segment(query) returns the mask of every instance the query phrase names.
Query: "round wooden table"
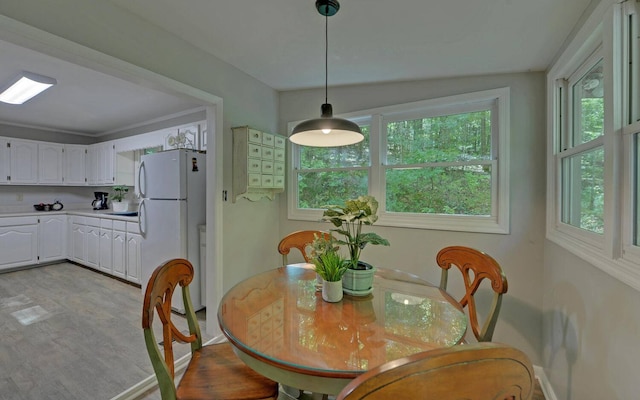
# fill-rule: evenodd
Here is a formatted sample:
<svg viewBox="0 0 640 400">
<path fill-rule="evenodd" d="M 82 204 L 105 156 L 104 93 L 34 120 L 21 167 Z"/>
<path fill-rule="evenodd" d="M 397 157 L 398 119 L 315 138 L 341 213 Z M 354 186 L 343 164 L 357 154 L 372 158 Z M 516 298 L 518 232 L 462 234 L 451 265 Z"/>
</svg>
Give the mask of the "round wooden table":
<svg viewBox="0 0 640 400">
<path fill-rule="evenodd" d="M 265 272 L 246 279 L 228 291 L 222 299 L 218 312 L 218 319 L 222 330 L 242 360 L 256 371 L 284 385 L 323 394 L 337 394 L 347 383 L 360 374 L 383 363 L 419 352 L 458 344 L 463 339 L 467 325 L 467 319 L 460 305 L 444 291 L 417 276 L 394 270 L 377 269 L 372 293 L 363 297 L 344 296 L 341 302 L 329 303 L 322 300 L 321 293 L 316 290 L 316 275 L 311 264 L 295 264 Z"/>
</svg>

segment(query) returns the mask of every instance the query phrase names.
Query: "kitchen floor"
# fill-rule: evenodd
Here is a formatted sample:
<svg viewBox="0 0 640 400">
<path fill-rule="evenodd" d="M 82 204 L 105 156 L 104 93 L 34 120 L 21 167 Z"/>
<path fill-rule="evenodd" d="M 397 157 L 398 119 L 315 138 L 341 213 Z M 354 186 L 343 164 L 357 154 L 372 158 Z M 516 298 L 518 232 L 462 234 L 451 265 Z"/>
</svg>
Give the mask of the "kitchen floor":
<svg viewBox="0 0 640 400">
<path fill-rule="evenodd" d="M 153 374 L 144 341 L 141 325 L 142 294 L 139 288 L 70 263 L 62 263 L 42 267 L 0 274 L 0 399 L 23 400 L 60 399 L 109 399 Z M 189 345 L 177 344 L 176 359 L 189 352 Z M 180 330 L 187 329 L 186 319 L 174 314 L 175 322 Z M 157 330 L 156 337 L 161 339 L 161 333 Z M 204 312 L 199 312 L 199 318 L 204 318 Z M 205 323 L 203 319 L 200 324 L 204 330 Z"/>
</svg>

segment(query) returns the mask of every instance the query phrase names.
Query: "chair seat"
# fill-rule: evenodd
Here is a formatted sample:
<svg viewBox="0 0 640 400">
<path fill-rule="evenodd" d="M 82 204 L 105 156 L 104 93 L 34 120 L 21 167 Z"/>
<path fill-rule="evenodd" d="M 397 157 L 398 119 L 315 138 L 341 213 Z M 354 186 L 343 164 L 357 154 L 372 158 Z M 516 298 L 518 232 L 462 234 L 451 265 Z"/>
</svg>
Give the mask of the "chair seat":
<svg viewBox="0 0 640 400">
<path fill-rule="evenodd" d="M 177 388 L 177 398 L 182 400 L 193 399 L 276 399 L 278 395 L 278 384 L 254 371 L 243 363 L 234 352 L 230 344 L 226 342 L 219 344 L 204 346 L 193 353 L 192 358 Z"/>
</svg>

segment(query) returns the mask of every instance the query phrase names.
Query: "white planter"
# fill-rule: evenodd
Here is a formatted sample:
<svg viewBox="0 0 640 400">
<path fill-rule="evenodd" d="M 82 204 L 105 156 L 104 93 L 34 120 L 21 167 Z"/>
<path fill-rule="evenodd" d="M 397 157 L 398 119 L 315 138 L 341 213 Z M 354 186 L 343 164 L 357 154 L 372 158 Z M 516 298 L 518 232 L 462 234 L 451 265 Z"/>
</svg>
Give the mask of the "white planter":
<svg viewBox="0 0 640 400">
<path fill-rule="evenodd" d="M 338 302 L 342 300 L 343 294 L 342 281 L 331 282 L 324 280 L 322 286 L 322 297 L 324 301 L 331 302 Z"/>
<path fill-rule="evenodd" d="M 112 201 L 112 208 L 114 212 L 127 212 L 129 208 L 129 201 Z"/>
</svg>

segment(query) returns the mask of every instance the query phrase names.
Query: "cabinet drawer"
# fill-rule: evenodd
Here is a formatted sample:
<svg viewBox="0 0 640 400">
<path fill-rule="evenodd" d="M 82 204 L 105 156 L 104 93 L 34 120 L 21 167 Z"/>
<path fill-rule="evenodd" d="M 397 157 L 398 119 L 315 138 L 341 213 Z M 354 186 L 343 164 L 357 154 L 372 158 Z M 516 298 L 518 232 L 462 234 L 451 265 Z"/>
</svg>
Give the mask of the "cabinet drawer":
<svg viewBox="0 0 640 400">
<path fill-rule="evenodd" d="M 85 217 L 79 216 L 71 216 L 71 223 L 79 224 L 81 225 L 85 225 Z"/>
<path fill-rule="evenodd" d="M 122 232 L 126 231 L 126 221 L 116 220 L 114 220 L 113 223 L 113 229 L 115 230 L 124 231 Z"/>
<path fill-rule="evenodd" d="M 273 179 L 273 187 L 276 188 L 284 188 L 285 186 L 285 177 L 283 176 L 274 176 Z"/>
<path fill-rule="evenodd" d="M 261 170 L 262 174 L 273 174 L 274 166 L 274 165 L 273 161 L 269 161 L 266 160 L 262 161 L 262 166 Z"/>
<path fill-rule="evenodd" d="M 248 186 L 253 187 L 260 187 L 262 184 L 262 179 L 260 174 L 249 174 L 248 179 Z"/>
<path fill-rule="evenodd" d="M 266 133 L 262 133 L 262 144 L 266 146 L 273 147 L 274 145 L 274 135 L 272 134 Z"/>
<path fill-rule="evenodd" d="M 140 231 L 139 226 L 137 222 L 126 222 L 126 229 L 127 233 L 133 233 L 140 234 Z"/>
<path fill-rule="evenodd" d="M 262 175 L 261 178 L 262 183 L 262 187 L 268 188 L 273 187 L 273 184 L 274 180 L 273 175 Z"/>
<path fill-rule="evenodd" d="M 253 144 L 249 143 L 251 144 L 248 144 L 248 157 L 258 158 L 262 158 L 262 147 L 261 145 Z"/>
<path fill-rule="evenodd" d="M 275 136 L 274 141 L 274 147 L 281 149 L 285 149 L 286 145 L 286 138 L 281 136 Z"/>
<path fill-rule="evenodd" d="M 260 157 L 264 160 L 273 160 L 274 158 L 274 149 L 272 148 L 266 147 L 262 147 L 262 157 Z"/>
<path fill-rule="evenodd" d="M 253 129 L 249 129 L 248 139 L 250 141 L 248 142 L 260 144 L 262 143 L 262 132 Z"/>
<path fill-rule="evenodd" d="M 85 220 L 86 225 L 96 227 L 100 227 L 100 218 L 86 217 Z"/>
<path fill-rule="evenodd" d="M 260 173 L 262 170 L 262 161 L 259 159 L 252 158 L 248 158 L 248 162 L 247 169 L 249 173 Z"/>
<path fill-rule="evenodd" d="M 38 216 L 27 216 L 25 217 L 6 217 L 0 218 L 0 227 L 14 226 L 29 225 L 33 225 L 38 223 Z"/>
<path fill-rule="evenodd" d="M 285 150 L 283 149 L 276 149 L 278 148 L 274 149 L 274 160 L 280 162 L 285 162 Z"/>
<path fill-rule="evenodd" d="M 275 162 L 274 165 L 274 175 L 283 176 L 285 175 L 285 164 L 281 162 Z"/>
<path fill-rule="evenodd" d="M 101 219 L 100 226 L 102 228 L 108 229 L 112 229 L 113 225 L 113 220 L 111 219 Z"/>
</svg>

